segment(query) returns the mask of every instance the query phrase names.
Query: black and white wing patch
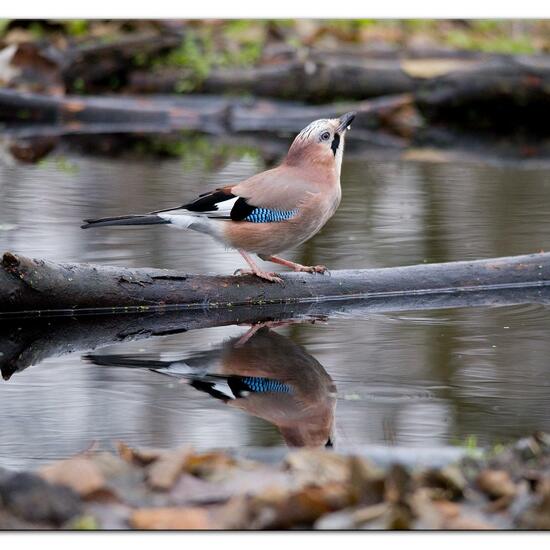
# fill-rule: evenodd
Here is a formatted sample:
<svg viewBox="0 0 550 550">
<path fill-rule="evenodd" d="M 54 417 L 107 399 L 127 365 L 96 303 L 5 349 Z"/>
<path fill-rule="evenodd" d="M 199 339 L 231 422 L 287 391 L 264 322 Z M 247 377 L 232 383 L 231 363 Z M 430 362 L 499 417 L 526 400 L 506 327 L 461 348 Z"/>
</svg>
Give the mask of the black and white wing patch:
<svg viewBox="0 0 550 550">
<path fill-rule="evenodd" d="M 154 214 L 166 213 L 177 214 L 193 213 L 202 214 L 208 217 L 226 219 L 231 219 L 231 212 L 234 205 L 240 198 L 225 190 L 216 190 L 216 191 L 205 193 L 199 196 L 196 200 L 176 208 L 167 209 L 154 212 Z"/>
<path fill-rule="evenodd" d="M 202 213 L 208 216 L 236 221 L 242 221 L 254 211 L 256 207 L 248 204 L 246 199 L 237 196 L 226 190 L 217 190 L 213 192 L 200 195 L 198 199 L 181 207 L 188 211 Z"/>
<path fill-rule="evenodd" d="M 255 223 L 265 223 L 278 222 L 290 219 L 298 213 L 298 209 L 290 210 L 281 210 L 258 207 L 248 203 L 247 199 L 235 195 L 226 189 L 218 189 L 218 190 L 200 195 L 195 201 L 186 204 L 178 208 L 165 210 L 154 212 L 154 214 L 163 213 L 192 213 L 201 214 L 211 218 L 223 219 L 235 221 L 245 221 Z"/>
<path fill-rule="evenodd" d="M 240 199 L 236 196 L 229 192 L 224 190 L 217 190 L 212 192 L 202 194 L 193 202 L 183 205 L 182 209 L 192 212 L 202 213 L 210 217 L 216 217 L 228 219 L 231 219 L 231 213 L 234 206 Z"/>
</svg>

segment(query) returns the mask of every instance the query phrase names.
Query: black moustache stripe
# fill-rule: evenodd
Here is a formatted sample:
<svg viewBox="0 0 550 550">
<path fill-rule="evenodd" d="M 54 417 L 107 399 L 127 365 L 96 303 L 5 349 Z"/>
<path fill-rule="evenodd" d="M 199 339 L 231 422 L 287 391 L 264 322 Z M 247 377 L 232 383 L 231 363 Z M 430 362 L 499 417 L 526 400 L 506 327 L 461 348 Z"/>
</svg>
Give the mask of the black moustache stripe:
<svg viewBox="0 0 550 550">
<path fill-rule="evenodd" d="M 335 133 L 331 146 L 333 153 L 335 156 L 340 143 L 340 135 L 337 133 Z"/>
</svg>

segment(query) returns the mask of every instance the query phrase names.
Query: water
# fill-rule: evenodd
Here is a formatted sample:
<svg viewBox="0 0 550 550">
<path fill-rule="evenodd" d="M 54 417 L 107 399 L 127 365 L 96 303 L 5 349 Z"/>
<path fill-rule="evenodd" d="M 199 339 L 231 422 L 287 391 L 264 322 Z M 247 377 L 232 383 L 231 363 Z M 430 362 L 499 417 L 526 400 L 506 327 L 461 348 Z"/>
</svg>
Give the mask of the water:
<svg viewBox="0 0 550 550">
<path fill-rule="evenodd" d="M 550 312 L 541 304 L 490 308 L 470 308 L 333 316 L 325 324 L 300 323 L 261 331 L 244 342 L 247 326 L 214 327 L 101 347 L 97 354 L 125 354 L 177 362 L 178 376 L 168 376 L 146 369 L 98 365 L 81 357 L 87 352 L 69 339 L 50 356 L 44 351 L 42 360 L 0 384 L 0 465 L 17 468 L 67 456 L 89 447 L 110 448 L 117 439 L 133 445 L 172 447 L 189 443 L 197 448 L 323 444 L 330 440 L 338 449 L 368 444 L 428 446 L 466 443 L 497 444 L 536 430 L 550 430 Z M 527 253 L 550 248 L 550 179 L 546 165 L 419 162 L 350 154 L 343 166 L 343 200 L 339 211 L 318 236 L 286 256 L 303 264 L 322 263 L 333 269 L 393 266 Z M 82 218 L 155 210 L 176 205 L 209 188 L 239 180 L 267 168 L 260 150 L 206 143 L 206 148 L 185 148 L 181 158 L 156 158 L 140 155 L 111 158 L 67 152 L 50 156 L 35 166 L 9 162 L 0 167 L 0 249 L 61 261 L 81 261 L 115 265 L 163 267 L 192 272 L 231 273 L 243 264 L 239 256 L 202 235 L 161 227 L 79 230 Z M 232 401 L 223 397 L 230 391 L 242 394 Z M 19 332 L 32 343 L 28 326 Z"/>
</svg>

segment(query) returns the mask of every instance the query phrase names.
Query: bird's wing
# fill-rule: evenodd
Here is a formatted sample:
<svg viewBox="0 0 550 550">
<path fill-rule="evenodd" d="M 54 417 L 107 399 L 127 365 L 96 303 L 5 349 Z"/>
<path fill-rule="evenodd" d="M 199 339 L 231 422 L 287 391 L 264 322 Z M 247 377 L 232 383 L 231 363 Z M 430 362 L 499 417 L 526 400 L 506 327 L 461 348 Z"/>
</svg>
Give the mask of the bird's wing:
<svg viewBox="0 0 550 550">
<path fill-rule="evenodd" d="M 152 214 L 170 214 L 174 215 L 181 214 L 190 214 L 203 215 L 208 217 L 226 219 L 231 219 L 231 212 L 239 197 L 233 194 L 230 187 L 226 187 L 199 195 L 197 199 L 191 202 L 175 208 L 152 212 Z"/>
<path fill-rule="evenodd" d="M 217 189 L 200 195 L 196 200 L 173 209 L 157 211 L 151 214 L 187 215 L 191 214 L 224 220 L 245 221 L 260 223 L 277 222 L 289 219 L 297 214 L 300 206 L 307 197 L 318 192 L 313 185 L 290 170 L 283 170 L 279 167 L 254 176 L 238 184 Z"/>
<path fill-rule="evenodd" d="M 320 190 L 318 186 L 299 170 L 289 166 L 282 165 L 276 168 L 258 174 L 236 185 L 231 188 L 232 193 L 242 198 L 249 204 L 261 208 L 273 209 L 286 211 L 298 208 L 312 195 L 318 194 Z"/>
<path fill-rule="evenodd" d="M 224 400 L 245 399 L 251 395 L 260 394 L 264 396 L 274 395 L 279 396 L 286 395 L 292 395 L 293 391 L 292 387 L 277 380 L 268 379 L 259 377 L 250 377 L 214 375 L 209 375 L 200 377 L 187 376 L 185 377 L 194 388 L 207 393 L 214 397 Z"/>
</svg>

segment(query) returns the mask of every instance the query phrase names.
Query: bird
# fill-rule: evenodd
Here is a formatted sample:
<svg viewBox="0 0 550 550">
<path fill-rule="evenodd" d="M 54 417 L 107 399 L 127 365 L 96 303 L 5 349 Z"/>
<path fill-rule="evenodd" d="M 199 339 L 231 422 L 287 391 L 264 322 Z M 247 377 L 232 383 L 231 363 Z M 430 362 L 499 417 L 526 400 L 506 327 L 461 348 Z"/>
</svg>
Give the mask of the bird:
<svg viewBox="0 0 550 550">
<path fill-rule="evenodd" d="M 268 323 L 264 326 L 254 327 L 243 336 L 231 338 L 210 350 L 197 352 L 181 360 L 171 360 L 140 355 L 94 353 L 83 356 L 87 360 L 99 366 L 143 368 L 181 380 L 229 406 L 265 420 L 276 427 L 287 445 L 291 447 L 332 447 L 334 443 L 334 420 L 337 390 L 333 380 L 320 363 L 302 347 L 286 337 L 272 330 Z M 284 326 L 281 322 L 272 326 Z"/>
<path fill-rule="evenodd" d="M 283 251 L 301 244 L 319 232 L 336 211 L 341 200 L 340 176 L 346 135 L 356 115 L 354 111 L 337 118 L 315 120 L 305 127 L 295 138 L 281 164 L 242 181 L 201 194 L 194 200 L 178 207 L 141 214 L 84 220 L 83 229 L 110 226 L 145 225 L 167 224 L 180 229 L 190 229 L 210 236 L 230 249 L 237 249 L 251 269 L 238 269 L 235 274 L 252 275 L 271 282 L 282 283 L 282 279 L 275 273 L 262 270 L 250 255 L 255 254 L 262 260 L 284 266 L 297 272 L 324 273 L 328 270 L 324 265 L 305 266 L 278 256 Z"/>
</svg>

